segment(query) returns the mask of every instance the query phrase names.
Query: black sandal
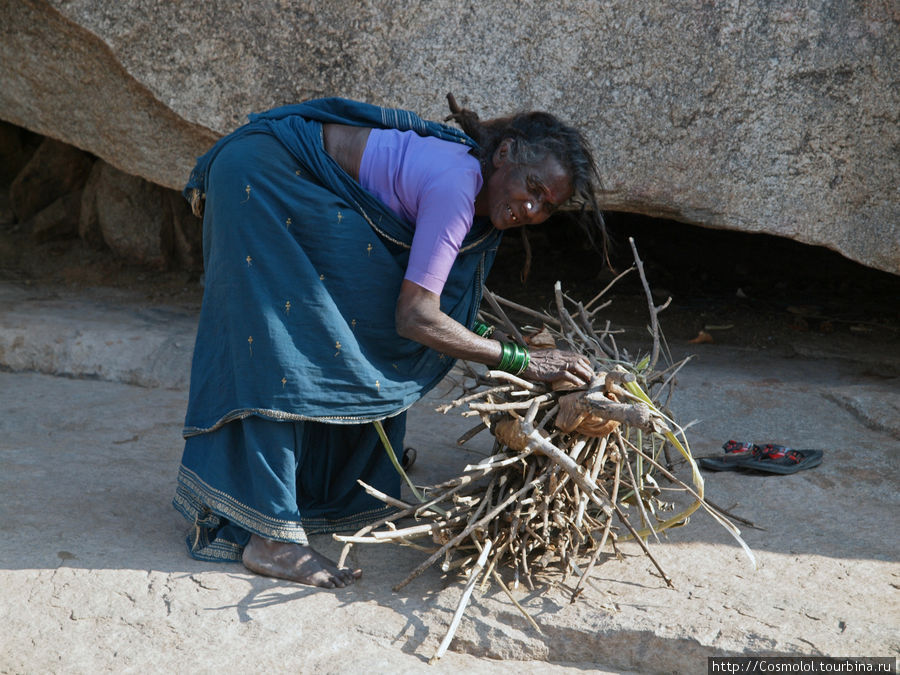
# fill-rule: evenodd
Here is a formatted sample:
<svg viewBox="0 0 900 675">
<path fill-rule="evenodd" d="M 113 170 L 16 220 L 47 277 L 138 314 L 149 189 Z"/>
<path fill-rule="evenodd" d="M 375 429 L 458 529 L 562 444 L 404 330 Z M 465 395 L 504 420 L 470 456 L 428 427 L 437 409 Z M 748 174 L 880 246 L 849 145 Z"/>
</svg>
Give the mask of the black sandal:
<svg viewBox="0 0 900 675">
<path fill-rule="evenodd" d="M 416 460 L 417 456 L 417 452 L 413 447 L 408 447 L 404 449 L 403 455 L 401 461 L 401 465 L 404 471 L 408 471 L 414 464 Z"/>
<path fill-rule="evenodd" d="M 823 451 L 810 449 L 798 450 L 774 444 L 759 445 L 748 443 L 739 443 L 735 441 L 728 441 L 722 446 L 726 453 L 718 457 L 704 457 L 698 458 L 699 465 L 705 469 L 713 471 L 728 471 L 749 470 L 786 475 L 818 466 L 822 461 Z"/>
<path fill-rule="evenodd" d="M 802 470 L 813 468 L 821 464 L 824 452 L 820 450 L 809 449 L 797 450 L 774 444 L 768 444 L 762 447 L 761 452 L 749 459 L 740 463 L 742 468 L 785 475 L 795 473 Z"/>
</svg>

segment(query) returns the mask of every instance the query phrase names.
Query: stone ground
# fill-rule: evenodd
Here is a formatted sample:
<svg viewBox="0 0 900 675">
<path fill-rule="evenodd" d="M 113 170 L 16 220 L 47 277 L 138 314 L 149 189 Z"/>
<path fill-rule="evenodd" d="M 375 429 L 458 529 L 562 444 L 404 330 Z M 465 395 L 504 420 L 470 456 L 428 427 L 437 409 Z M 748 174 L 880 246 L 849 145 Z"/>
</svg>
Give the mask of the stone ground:
<svg viewBox="0 0 900 675">
<path fill-rule="evenodd" d="M 240 566 L 192 561 L 183 547 L 186 525 L 169 505 L 181 449 L 180 435 L 199 291 L 187 275 L 160 275 L 148 283 L 146 271 L 56 264 L 63 277 L 43 278 L 17 270 L 6 274 L 0 284 L 0 526 L 0 673 L 205 672 L 239 668 L 247 672 L 631 672 L 703 672 L 709 655 L 897 656 L 900 651 L 900 565 L 898 561 L 900 482 L 900 353 L 895 306 L 880 314 L 860 302 L 790 311 L 770 295 L 752 307 L 728 294 L 694 294 L 662 315 L 673 358 L 696 355 L 680 375 L 673 408 L 681 423 L 697 420 L 687 433 L 695 456 L 713 454 L 730 438 L 825 450 L 822 466 L 790 476 L 704 473 L 707 497 L 753 525 L 740 528 L 758 563 L 752 566 L 731 537 L 704 513 L 649 545 L 676 585 L 669 590 L 636 545 L 623 544 L 624 559 L 605 559 L 581 598 L 569 603 L 570 581 L 555 579 L 539 591 L 517 590 L 518 600 L 534 615 L 544 632 L 535 632 L 498 588 L 475 593 L 450 650 L 435 666 L 428 665 L 460 597 L 462 583 L 433 569 L 397 593 L 390 591 L 422 558 L 419 552 L 395 547 L 355 547 L 350 559 L 364 569 L 364 579 L 349 589 L 322 591 L 251 575 Z M 489 450 L 489 439 L 480 435 L 461 449 L 454 441 L 471 422 L 433 409 L 456 392 L 451 378 L 411 411 L 407 442 L 420 450 L 412 478 L 423 485 L 447 478 Z M 624 296 L 615 320 L 639 336 L 645 310 L 638 296 Z M 329 537 L 318 537 L 313 544 L 334 556 L 341 550 Z M 90 254 L 68 250 L 45 258 L 57 262 Z M 706 327 L 714 342 L 694 345 L 688 341 Z M 498 265 L 508 277 L 517 260 Z M 124 283 L 108 284 L 112 272 Z"/>
</svg>

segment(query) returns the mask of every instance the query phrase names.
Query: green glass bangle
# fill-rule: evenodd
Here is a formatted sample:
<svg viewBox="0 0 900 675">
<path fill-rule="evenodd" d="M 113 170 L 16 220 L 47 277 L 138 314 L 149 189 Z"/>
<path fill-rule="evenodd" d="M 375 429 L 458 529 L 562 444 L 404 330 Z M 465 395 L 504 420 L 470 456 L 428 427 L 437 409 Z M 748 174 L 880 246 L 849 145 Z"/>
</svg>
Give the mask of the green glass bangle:
<svg viewBox="0 0 900 675">
<path fill-rule="evenodd" d="M 526 352 L 524 349 L 517 346 L 515 357 L 511 365 L 511 372 L 514 374 L 519 374 L 524 368 L 524 364 L 526 356 Z"/>
<path fill-rule="evenodd" d="M 496 369 L 519 375 L 527 369 L 530 363 L 530 354 L 527 348 L 518 345 L 510 342 L 502 343 L 501 360 Z"/>
<path fill-rule="evenodd" d="M 506 372 L 510 372 L 510 368 L 515 354 L 515 349 L 516 345 L 514 343 L 504 342 L 502 345 L 501 359 L 496 369 L 502 370 Z"/>
<path fill-rule="evenodd" d="M 530 353 L 527 348 L 523 348 L 524 356 L 524 361 L 520 369 L 516 374 L 517 375 L 521 374 L 529 367 L 530 363 Z"/>
<path fill-rule="evenodd" d="M 495 327 L 493 326 L 489 326 L 479 321 L 476 321 L 473 331 L 478 335 L 482 337 L 489 338 L 493 334 Z"/>
<path fill-rule="evenodd" d="M 517 345 L 514 345 L 514 353 L 509 365 L 508 372 L 515 373 L 519 368 L 523 359 L 523 355 L 519 349 Z"/>
<path fill-rule="evenodd" d="M 517 347 L 517 353 L 510 372 L 516 375 L 519 375 L 526 370 L 530 362 L 530 354 L 526 347 Z"/>
</svg>

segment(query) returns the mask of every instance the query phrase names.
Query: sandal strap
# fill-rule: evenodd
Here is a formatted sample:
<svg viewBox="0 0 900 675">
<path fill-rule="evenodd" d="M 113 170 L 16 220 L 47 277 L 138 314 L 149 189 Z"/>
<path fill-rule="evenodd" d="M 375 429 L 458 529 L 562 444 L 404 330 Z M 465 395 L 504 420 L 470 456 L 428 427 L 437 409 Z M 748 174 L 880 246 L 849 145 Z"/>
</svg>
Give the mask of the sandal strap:
<svg viewBox="0 0 900 675">
<path fill-rule="evenodd" d="M 781 460 L 786 459 L 795 463 L 798 463 L 803 460 L 803 455 L 795 450 L 787 447 L 773 444 L 768 444 L 761 449 L 761 459 L 766 460 Z"/>
<path fill-rule="evenodd" d="M 756 460 L 763 461 L 783 462 L 787 461 L 799 464 L 805 458 L 803 454 L 791 448 L 771 443 L 761 446 L 748 442 L 742 442 L 730 440 L 722 445 L 725 454 L 725 458 L 729 460 L 750 457 Z"/>
<path fill-rule="evenodd" d="M 725 452 L 730 455 L 744 455 L 753 453 L 757 446 L 748 442 L 740 442 L 733 440 L 729 440 L 722 446 Z"/>
</svg>

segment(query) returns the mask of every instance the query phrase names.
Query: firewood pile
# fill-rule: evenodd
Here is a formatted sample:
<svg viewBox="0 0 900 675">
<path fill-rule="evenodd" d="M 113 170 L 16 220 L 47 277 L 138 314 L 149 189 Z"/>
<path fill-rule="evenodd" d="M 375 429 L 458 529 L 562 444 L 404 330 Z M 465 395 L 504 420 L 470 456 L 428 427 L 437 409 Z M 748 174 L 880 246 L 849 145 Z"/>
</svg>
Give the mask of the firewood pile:
<svg viewBox="0 0 900 675">
<path fill-rule="evenodd" d="M 339 565 L 343 565 L 350 547 L 358 543 L 393 543 L 417 548 L 428 556 L 393 590 L 399 590 L 436 563 L 446 573 L 458 570 L 468 581 L 455 617 L 435 659 L 447 648 L 475 585 L 493 582 L 506 593 L 537 631 L 539 626 L 518 603 L 512 591 L 522 585 L 534 591 L 542 575 L 553 571 L 576 600 L 604 553 L 617 557 L 619 541 L 635 540 L 669 586 L 673 583 L 648 547 L 662 530 L 685 524 L 692 513 L 702 507 L 731 532 L 752 559 L 734 524 L 704 498 L 704 482 L 692 457 L 685 432 L 668 411 L 676 376 L 687 360 L 656 370 L 661 341 L 656 315 L 668 305 L 654 306 L 633 241 L 635 263 L 586 305 L 571 299 L 555 284 L 555 313 L 534 310 L 484 292 L 489 309 L 482 314 L 511 338 L 534 349 L 556 347 L 578 352 L 590 358 L 596 374 L 588 384 L 576 389 L 531 382 L 501 371 L 480 371 L 464 363 L 467 375 L 461 396 L 437 409 L 444 414 L 455 410 L 479 423 L 458 441 L 462 444 L 486 429 L 494 436 L 494 452 L 479 463 L 465 466 L 459 476 L 420 491 L 407 479 L 417 503 L 401 502 L 364 485 L 370 493 L 398 509 L 392 515 L 349 536 L 334 535 L 346 544 Z M 653 344 L 649 354 L 636 362 L 615 342 L 617 333 L 607 322 L 598 327 L 598 314 L 607 304 L 598 304 L 617 280 L 636 269 L 640 275 L 648 301 Z M 504 308 L 530 317 L 538 326 L 521 329 L 510 321 Z M 673 474 L 675 463 L 690 467 L 690 484 Z M 413 517 L 415 524 L 398 527 L 396 522 Z"/>
</svg>

